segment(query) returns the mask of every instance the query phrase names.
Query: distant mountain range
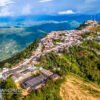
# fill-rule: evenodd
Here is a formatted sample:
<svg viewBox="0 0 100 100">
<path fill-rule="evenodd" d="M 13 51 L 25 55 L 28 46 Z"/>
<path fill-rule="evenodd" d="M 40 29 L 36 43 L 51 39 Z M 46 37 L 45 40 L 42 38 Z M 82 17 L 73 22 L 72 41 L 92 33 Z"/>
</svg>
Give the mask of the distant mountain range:
<svg viewBox="0 0 100 100">
<path fill-rule="evenodd" d="M 89 19 L 93 20 L 97 20 L 100 21 L 100 14 L 92 15 L 78 14 L 73 14 L 71 15 L 36 15 L 24 16 L 20 16 L 14 17 L 16 16 L 12 17 L 0 17 L 0 22 L 9 22 L 7 23 L 12 22 L 17 22 L 32 21 L 39 21 L 48 20 L 46 21 L 52 20 L 61 21 L 64 20 L 62 21 L 67 20 L 69 21 L 70 20 L 74 20 L 81 21 L 81 22 L 85 20 L 91 20 Z"/>
</svg>

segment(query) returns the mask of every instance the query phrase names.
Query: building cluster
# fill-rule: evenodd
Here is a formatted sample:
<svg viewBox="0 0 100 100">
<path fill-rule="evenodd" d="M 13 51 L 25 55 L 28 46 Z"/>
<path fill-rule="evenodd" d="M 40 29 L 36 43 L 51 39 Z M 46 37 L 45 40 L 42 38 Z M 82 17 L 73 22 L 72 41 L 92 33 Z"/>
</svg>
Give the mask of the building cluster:
<svg viewBox="0 0 100 100">
<path fill-rule="evenodd" d="M 59 31 L 50 33 L 44 38 L 40 40 L 42 41 L 40 41 L 42 45 L 42 50 L 45 52 L 43 53 L 50 51 L 48 52 L 53 51 L 61 51 L 65 48 L 67 48 L 73 45 L 77 45 L 81 43 L 80 41 L 81 39 L 81 31 L 77 30 L 73 30 L 69 31 Z"/>
<path fill-rule="evenodd" d="M 56 80 L 60 78 L 61 77 L 57 74 L 45 69 L 41 69 L 40 72 L 40 74 L 35 76 L 36 77 L 31 77 L 27 80 L 22 83 L 22 86 L 26 89 L 28 90 L 26 91 L 36 90 L 46 85 L 47 80 L 49 79 Z"/>
<path fill-rule="evenodd" d="M 24 89 L 29 92 L 29 91 L 36 90 L 46 85 L 47 80 L 50 79 L 55 80 L 60 78 L 60 76 L 58 74 L 54 73 L 49 70 L 45 69 L 41 67 L 36 67 L 32 65 L 26 64 L 28 65 L 23 65 L 23 66 L 10 69 L 6 68 L 3 69 L 2 75 L 2 79 L 6 80 L 6 78 L 10 76 L 15 83 L 20 85 L 21 88 Z"/>
<path fill-rule="evenodd" d="M 74 45 L 79 45 L 80 44 L 82 40 L 82 36 L 81 35 L 86 33 L 90 31 L 89 29 L 94 26 L 98 24 L 96 21 L 92 21 L 90 20 L 85 22 L 86 27 L 81 30 L 77 30 L 63 31 L 54 31 L 50 33 L 45 37 L 43 39 L 42 38 L 40 42 L 41 46 L 41 49 L 42 53 L 47 53 L 53 51 L 58 52 L 64 50 L 66 48 L 68 48 Z"/>
</svg>

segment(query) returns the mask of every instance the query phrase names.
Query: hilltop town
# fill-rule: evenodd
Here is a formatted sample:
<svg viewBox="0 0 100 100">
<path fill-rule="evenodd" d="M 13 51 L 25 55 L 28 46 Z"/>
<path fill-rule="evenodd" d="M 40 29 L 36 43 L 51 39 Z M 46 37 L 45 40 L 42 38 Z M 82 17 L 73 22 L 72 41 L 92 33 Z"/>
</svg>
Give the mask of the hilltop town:
<svg viewBox="0 0 100 100">
<path fill-rule="evenodd" d="M 47 54 L 51 52 L 55 52 L 59 54 L 61 52 L 64 50 L 68 50 L 71 47 L 80 45 L 85 39 L 82 36 L 83 35 L 88 33 L 93 26 L 98 26 L 98 22 L 89 20 L 85 22 L 85 28 L 84 26 L 81 30 L 75 29 L 77 30 L 72 30 L 66 31 L 68 30 L 62 31 L 54 31 L 50 33 L 39 41 L 38 46 L 36 49 L 37 50 L 32 51 L 32 55 L 29 58 L 25 59 L 19 63 L 15 66 L 13 66 L 10 68 L 3 68 L 1 72 L 0 73 L 0 77 L 2 80 L 6 80 L 9 77 L 13 78 L 12 79 L 16 84 L 17 88 L 22 89 L 23 95 L 27 95 L 30 91 L 35 90 L 36 90 L 45 86 L 47 81 L 50 79 L 54 81 L 57 81 L 55 80 L 59 79 L 63 77 L 59 75 L 60 74 L 51 71 L 51 70 L 44 68 L 44 66 L 38 66 L 37 68 L 36 64 L 38 64 L 40 57 Z M 93 38 L 91 37 L 87 37 L 86 39 L 90 40 Z M 96 37 L 96 39 L 100 39 L 99 35 L 100 33 L 98 33 L 98 37 Z"/>
</svg>

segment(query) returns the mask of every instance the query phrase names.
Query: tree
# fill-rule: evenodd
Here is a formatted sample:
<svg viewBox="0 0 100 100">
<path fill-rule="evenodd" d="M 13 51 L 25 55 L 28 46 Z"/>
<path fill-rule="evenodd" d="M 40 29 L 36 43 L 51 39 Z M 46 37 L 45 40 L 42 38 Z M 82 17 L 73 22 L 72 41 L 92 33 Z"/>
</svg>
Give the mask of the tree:
<svg viewBox="0 0 100 100">
<path fill-rule="evenodd" d="M 18 89 L 17 88 L 14 82 L 11 78 L 8 78 L 6 81 L 2 81 L 1 84 L 1 86 L 3 90 L 8 90 L 6 92 L 2 93 L 3 95 L 3 99 L 6 100 L 14 100 L 12 99 L 17 100 L 19 100 L 21 97 L 21 92 L 17 92 Z"/>
</svg>

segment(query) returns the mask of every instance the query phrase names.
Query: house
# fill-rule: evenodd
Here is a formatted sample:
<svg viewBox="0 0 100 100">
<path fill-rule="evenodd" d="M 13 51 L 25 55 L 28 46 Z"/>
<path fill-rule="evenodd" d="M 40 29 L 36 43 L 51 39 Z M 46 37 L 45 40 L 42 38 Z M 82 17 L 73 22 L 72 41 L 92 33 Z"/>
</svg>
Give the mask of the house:
<svg viewBox="0 0 100 100">
<path fill-rule="evenodd" d="M 22 72 L 13 74 L 12 77 L 12 79 L 16 82 L 22 82 L 27 79 L 31 77 L 32 75 L 37 73 L 38 71 L 38 70 L 34 68 L 35 69 L 30 68 L 28 69 L 27 69 Z"/>
<path fill-rule="evenodd" d="M 13 82 L 18 82 L 22 80 L 24 78 L 20 75 L 22 74 L 14 74 L 11 78 L 15 81 Z"/>
<path fill-rule="evenodd" d="M 86 25 L 93 24 L 95 22 L 93 20 L 89 20 L 85 22 Z"/>
<path fill-rule="evenodd" d="M 40 88 L 45 85 L 46 81 L 47 81 L 47 77 L 45 75 L 41 74 L 40 75 L 33 78 L 31 78 L 26 81 L 22 83 L 22 87 L 28 90 L 28 91 L 31 90 L 36 90 Z"/>
<path fill-rule="evenodd" d="M 7 72 L 3 72 L 5 73 L 2 73 L 2 79 L 6 80 L 7 78 L 8 77 L 13 74 L 8 72 Z"/>
<path fill-rule="evenodd" d="M 50 71 L 45 69 L 41 69 L 41 71 L 40 69 L 41 73 L 48 77 L 49 77 L 54 74 Z"/>
<path fill-rule="evenodd" d="M 100 41 L 100 36 L 97 36 L 96 39 L 96 41 Z"/>
<path fill-rule="evenodd" d="M 3 68 L 3 72 L 8 72 L 9 70 L 9 68 Z"/>
<path fill-rule="evenodd" d="M 43 75 L 44 75 L 49 78 L 53 80 L 56 80 L 60 78 L 61 77 L 57 74 L 45 69 L 42 69 L 41 71 Z"/>
<path fill-rule="evenodd" d="M 4 78 L 2 77 L 2 73 L 0 71 L 0 79 Z"/>
<path fill-rule="evenodd" d="M 32 77 L 28 79 L 22 83 L 22 87 L 26 89 L 27 91 L 36 90 L 44 86 L 45 86 L 46 83 L 48 79 L 56 80 L 61 77 L 55 73 L 51 72 L 51 71 L 41 68 L 40 71 L 42 73 L 35 77 Z"/>
<path fill-rule="evenodd" d="M 49 77 L 53 80 L 56 80 L 60 78 L 60 76 L 58 74 L 55 73 Z"/>
</svg>

